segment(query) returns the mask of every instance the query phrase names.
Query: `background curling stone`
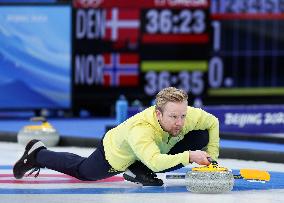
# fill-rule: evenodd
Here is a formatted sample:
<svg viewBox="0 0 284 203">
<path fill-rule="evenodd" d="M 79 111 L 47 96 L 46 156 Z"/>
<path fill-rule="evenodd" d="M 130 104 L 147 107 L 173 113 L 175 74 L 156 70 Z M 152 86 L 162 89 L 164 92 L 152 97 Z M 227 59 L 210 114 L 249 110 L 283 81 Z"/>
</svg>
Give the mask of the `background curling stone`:
<svg viewBox="0 0 284 203">
<path fill-rule="evenodd" d="M 30 119 L 32 120 L 30 121 L 42 122 L 38 125 L 28 125 L 23 127 L 18 133 L 17 137 L 18 143 L 23 144 L 21 145 L 26 145 L 30 140 L 35 139 L 41 140 L 47 147 L 51 147 L 56 146 L 59 142 L 59 134 L 53 126 L 49 123 L 47 121 L 44 117 L 34 117 Z"/>
</svg>

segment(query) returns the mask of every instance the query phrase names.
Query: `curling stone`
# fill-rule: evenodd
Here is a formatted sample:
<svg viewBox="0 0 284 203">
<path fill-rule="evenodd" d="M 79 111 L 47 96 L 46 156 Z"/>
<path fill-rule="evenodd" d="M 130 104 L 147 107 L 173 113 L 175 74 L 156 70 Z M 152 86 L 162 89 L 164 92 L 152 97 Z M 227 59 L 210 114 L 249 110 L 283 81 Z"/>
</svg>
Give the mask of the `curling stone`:
<svg viewBox="0 0 284 203">
<path fill-rule="evenodd" d="M 39 125 L 28 125 L 23 127 L 18 133 L 17 137 L 18 143 L 23 144 L 21 145 L 26 145 L 30 140 L 35 139 L 41 140 L 44 144 L 48 147 L 56 146 L 58 144 L 59 140 L 59 135 L 55 128 L 49 123 L 47 121 L 44 117 L 34 117 L 30 119 L 32 120 L 31 121 L 41 122 L 41 124 Z"/>
<path fill-rule="evenodd" d="M 208 166 L 198 167 L 192 168 L 192 170 L 187 172 L 185 177 L 186 187 L 188 191 L 196 193 L 222 193 L 230 191 L 233 189 L 234 181 L 234 177 L 231 171 L 224 167 L 220 167 L 216 161 L 212 161 L 210 165 Z"/>
</svg>

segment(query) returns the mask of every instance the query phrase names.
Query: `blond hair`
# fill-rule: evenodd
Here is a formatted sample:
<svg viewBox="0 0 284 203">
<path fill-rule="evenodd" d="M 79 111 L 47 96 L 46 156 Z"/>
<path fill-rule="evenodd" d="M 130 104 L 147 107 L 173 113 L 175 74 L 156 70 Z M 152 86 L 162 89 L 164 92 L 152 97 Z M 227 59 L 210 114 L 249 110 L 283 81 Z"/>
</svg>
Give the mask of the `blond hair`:
<svg viewBox="0 0 284 203">
<path fill-rule="evenodd" d="M 156 109 L 161 110 L 159 111 L 163 112 L 164 106 L 169 102 L 176 102 L 180 103 L 184 101 L 187 101 L 188 97 L 187 93 L 184 90 L 178 89 L 174 87 L 169 87 L 162 89 L 156 96 Z"/>
</svg>

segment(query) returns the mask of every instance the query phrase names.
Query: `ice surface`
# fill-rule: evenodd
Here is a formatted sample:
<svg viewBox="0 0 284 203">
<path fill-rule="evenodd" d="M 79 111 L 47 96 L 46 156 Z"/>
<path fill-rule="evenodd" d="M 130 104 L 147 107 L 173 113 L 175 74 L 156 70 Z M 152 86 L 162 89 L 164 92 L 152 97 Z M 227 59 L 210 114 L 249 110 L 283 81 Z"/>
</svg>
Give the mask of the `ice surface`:
<svg viewBox="0 0 284 203">
<path fill-rule="evenodd" d="M 34 178 L 24 178 L 22 183 L 18 182 L 12 183 L 16 180 L 11 176 L 12 172 L 11 167 L 14 163 L 21 155 L 25 147 L 15 143 L 0 142 L 0 183 L 0 203 L 10 202 L 29 203 L 59 203 L 63 202 L 74 203 L 86 203 L 90 202 L 95 203 L 107 202 L 126 203 L 143 203 L 157 203 L 161 202 L 166 203 L 196 202 L 201 203 L 219 203 L 223 202 L 230 203 L 253 203 L 251 202 L 265 203 L 284 202 L 284 189 L 256 190 L 251 189 L 242 191 L 233 191 L 222 194 L 199 194 L 187 192 L 182 180 L 175 181 L 171 180 L 165 180 L 165 187 L 142 187 L 138 185 L 124 181 L 96 183 L 63 183 L 57 184 L 56 181 L 67 179 L 58 173 L 47 169 L 41 171 L 41 174 L 46 174 L 46 178 L 40 176 L 38 180 L 42 181 L 46 180 L 55 182 L 46 184 L 42 183 L 28 184 L 24 182 L 28 180 L 34 180 Z M 247 168 L 267 170 L 276 172 L 280 174 L 284 173 L 284 164 L 253 161 L 236 160 L 228 159 L 220 159 L 218 164 L 233 169 Z M 91 154 L 94 149 L 88 148 L 65 147 L 48 148 L 55 151 L 66 151 L 78 154 L 82 156 L 87 156 Z M 284 177 L 278 181 L 284 183 Z M 163 177 L 163 174 L 159 174 L 159 177 Z M 3 183 L 4 179 L 9 182 Z M 278 177 L 282 178 L 283 175 Z"/>
</svg>

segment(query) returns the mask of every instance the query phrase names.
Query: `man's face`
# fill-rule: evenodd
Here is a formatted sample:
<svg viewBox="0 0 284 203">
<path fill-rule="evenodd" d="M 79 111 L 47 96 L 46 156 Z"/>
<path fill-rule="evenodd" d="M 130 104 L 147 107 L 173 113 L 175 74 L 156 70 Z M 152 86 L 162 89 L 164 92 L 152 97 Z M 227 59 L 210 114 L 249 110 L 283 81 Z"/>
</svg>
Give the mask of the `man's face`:
<svg viewBox="0 0 284 203">
<path fill-rule="evenodd" d="M 187 110 L 187 102 L 185 101 L 183 102 L 178 102 L 180 103 L 172 102 L 168 102 L 164 107 L 163 112 L 159 111 L 161 110 L 156 110 L 156 114 L 160 124 L 164 131 L 168 132 L 169 134 L 173 136 L 177 136 L 180 133 L 185 121 Z"/>
</svg>

